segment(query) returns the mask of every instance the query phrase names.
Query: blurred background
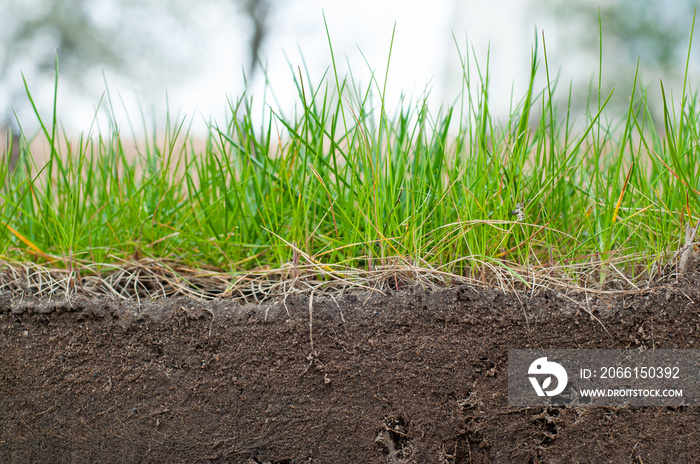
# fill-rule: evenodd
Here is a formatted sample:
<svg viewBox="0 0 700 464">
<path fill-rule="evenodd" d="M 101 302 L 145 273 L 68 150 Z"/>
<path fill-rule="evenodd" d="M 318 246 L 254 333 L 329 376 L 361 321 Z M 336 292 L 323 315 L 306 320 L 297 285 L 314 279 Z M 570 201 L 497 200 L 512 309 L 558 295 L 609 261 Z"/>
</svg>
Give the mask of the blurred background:
<svg viewBox="0 0 700 464">
<path fill-rule="evenodd" d="M 613 108 L 627 105 L 636 64 L 640 59 L 641 83 L 649 87 L 650 97 L 659 94 L 659 80 L 679 98 L 696 2 L 688 0 L 436 0 L 429 2 L 414 0 L 197 0 L 0 0 L 0 127 L 18 129 L 18 119 L 28 134 L 39 129 L 25 90 L 24 78 L 39 112 L 50 122 L 53 102 L 55 58 L 59 57 L 58 115 L 67 134 L 89 132 L 97 113 L 112 112 L 122 128 L 128 115 L 134 122 L 135 136 L 141 134 L 141 115 L 161 125 L 167 114 L 189 118 L 194 135 L 206 133 L 207 121 L 225 122 L 231 101 L 245 93 L 263 109 L 264 102 L 284 112 L 293 111 L 298 95 L 292 73 L 300 72 L 316 86 L 332 67 L 330 41 L 341 78 L 351 70 L 355 80 L 367 87 L 374 72 L 382 85 L 391 49 L 387 88 L 388 108 L 397 105 L 403 93 L 414 100 L 429 91 L 432 108 L 456 102 L 462 87 L 461 54 L 472 51 L 484 73 L 488 59 L 490 104 L 493 115 L 507 117 L 513 94 L 517 103 L 527 90 L 532 49 L 536 39 L 541 43 L 544 34 L 551 77 L 559 76 L 559 98 L 565 103 L 571 85 L 574 110 L 584 110 L 590 85 L 598 86 L 599 13 L 603 31 L 602 89 L 605 97 L 614 86 Z M 692 51 L 689 84 L 696 85 L 700 55 Z M 546 84 L 541 71 L 538 90 Z"/>
</svg>

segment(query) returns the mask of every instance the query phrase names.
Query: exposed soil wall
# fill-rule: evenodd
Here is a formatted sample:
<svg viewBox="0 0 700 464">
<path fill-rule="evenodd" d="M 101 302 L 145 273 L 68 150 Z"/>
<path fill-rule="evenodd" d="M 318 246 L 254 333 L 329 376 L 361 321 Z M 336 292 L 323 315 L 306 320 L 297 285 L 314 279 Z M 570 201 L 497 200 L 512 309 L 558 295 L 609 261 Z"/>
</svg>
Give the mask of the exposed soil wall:
<svg viewBox="0 0 700 464">
<path fill-rule="evenodd" d="M 698 348 L 700 329 L 700 292 L 697 281 L 644 293 L 609 297 L 541 291 L 535 295 L 462 287 L 430 292 L 418 288 L 320 298 L 290 296 L 283 305 L 242 306 L 230 301 L 199 302 L 182 298 L 143 303 L 80 299 L 58 303 L 22 300 L 5 295 L 0 301 L 0 462 L 135 462 L 340 463 L 631 462 L 635 463 L 694 462 L 700 454 L 700 419 L 697 408 L 508 408 L 507 403 L 507 350 L 513 348 Z"/>
</svg>

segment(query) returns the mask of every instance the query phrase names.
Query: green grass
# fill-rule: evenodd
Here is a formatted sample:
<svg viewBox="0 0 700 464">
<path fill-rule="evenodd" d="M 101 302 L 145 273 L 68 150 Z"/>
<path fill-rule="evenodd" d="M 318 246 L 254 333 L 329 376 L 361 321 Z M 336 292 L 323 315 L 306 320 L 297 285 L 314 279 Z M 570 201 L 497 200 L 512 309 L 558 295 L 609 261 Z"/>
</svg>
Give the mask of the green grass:
<svg viewBox="0 0 700 464">
<path fill-rule="evenodd" d="M 35 111 L 52 153 L 44 165 L 32 154 L 27 134 L 23 134 L 19 161 L 13 174 L 0 166 L 1 204 L 0 254 L 8 262 L 55 275 L 69 275 L 60 288 L 67 292 L 93 275 L 107 280 L 118 295 L 141 284 L 144 291 L 171 293 L 184 288 L 238 291 L 257 285 L 340 283 L 371 286 L 387 281 L 396 286 L 407 280 L 451 282 L 464 280 L 500 284 L 506 281 L 523 285 L 574 285 L 599 289 L 644 287 L 673 267 L 686 227 L 698 221 L 700 181 L 698 100 L 686 77 L 679 102 L 664 91 L 664 122 L 655 128 L 645 90 L 636 75 L 629 77 L 633 88 L 628 111 L 621 118 L 609 119 L 604 110 L 610 96 L 602 91 L 600 78 L 587 110 L 576 115 L 554 103 L 560 82 L 553 80 L 543 44 L 534 44 L 529 88 L 505 120 L 498 120 L 489 113 L 488 66 L 475 68 L 467 52 L 459 52 L 463 70 L 463 92 L 455 104 L 430 113 L 427 96 L 389 109 L 385 104 L 386 76 L 374 76 L 369 88 L 361 88 L 352 77 L 337 76 L 335 63 L 317 85 L 294 68 L 291 75 L 298 89 L 298 111 L 292 116 L 272 111 L 261 121 L 253 121 L 254 101 L 246 96 L 230 103 L 230 119 L 223 125 L 211 125 L 204 151 L 195 152 L 185 119 L 167 120 L 162 137 L 148 136 L 136 159 L 127 159 L 122 129 L 113 122 L 106 133 L 89 132 L 73 142 L 58 130 L 56 103 L 50 118 Z M 547 79 L 543 90 L 533 87 L 539 74 Z M 522 203 L 523 220 L 511 213 Z M 137 283 L 139 276 L 151 276 L 148 285 Z M 102 106 L 113 108 L 109 92 Z"/>
</svg>

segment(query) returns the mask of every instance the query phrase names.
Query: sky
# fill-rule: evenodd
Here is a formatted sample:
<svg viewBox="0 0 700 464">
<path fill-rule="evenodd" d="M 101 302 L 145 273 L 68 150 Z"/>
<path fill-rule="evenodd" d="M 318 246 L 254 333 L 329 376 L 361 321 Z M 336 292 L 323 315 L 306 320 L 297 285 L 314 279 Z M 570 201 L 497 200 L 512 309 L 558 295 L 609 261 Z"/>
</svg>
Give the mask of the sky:
<svg viewBox="0 0 700 464">
<path fill-rule="evenodd" d="M 271 15 L 269 29 L 261 54 L 267 70 L 268 87 L 259 71 L 245 87 L 244 72 L 249 59 L 247 43 L 250 26 L 231 1 L 219 0 L 199 1 L 195 10 L 190 2 L 151 0 L 139 11 L 144 16 L 125 19 L 144 24 L 121 38 L 130 51 L 128 76 L 108 68 L 88 68 L 79 80 L 61 77 L 58 102 L 60 119 L 70 133 L 87 132 L 107 84 L 115 116 L 123 128 L 129 115 L 139 136 L 142 131 L 138 122 L 141 115 L 154 116 L 161 126 L 166 112 L 192 119 L 194 133 L 205 134 L 208 122 L 226 123 L 229 101 L 237 99 L 244 91 L 263 109 L 263 99 L 278 111 L 291 112 L 299 99 L 292 75 L 300 68 L 307 70 L 314 85 L 332 68 L 331 45 L 341 78 L 350 70 L 361 86 L 369 85 L 372 72 L 383 89 L 386 74 L 386 107 L 395 108 L 402 94 L 415 100 L 428 90 L 431 109 L 455 102 L 463 85 L 460 58 L 468 46 L 484 71 L 488 56 L 490 109 L 496 116 L 508 116 L 513 96 L 517 102 L 527 90 L 533 44 L 544 36 L 552 76 L 562 69 L 561 81 L 588 82 L 595 74 L 597 65 L 590 57 L 572 53 L 567 47 L 569 36 L 592 31 L 574 31 L 558 21 L 536 0 L 434 0 L 430 2 L 415 0 L 301 0 L 277 1 Z M 0 106 L 11 102 L 7 89 L 22 90 L 21 70 L 43 115 L 50 115 L 54 82 L 31 72 L 31 56 L 19 61 L 0 85 Z M 94 0 L 89 8 L 95 23 L 106 27 L 128 14 L 120 9 L 120 0 Z M 156 69 L 138 51 L 156 45 L 158 54 L 179 65 L 163 70 Z M 187 16 L 190 26 L 186 29 L 157 13 L 166 4 Z M 37 127 L 28 104 L 16 109 L 26 128 Z M 38 41 L 33 54 L 52 60 L 51 41 Z M 51 0 L 26 0 L 32 9 Z M 545 84 L 541 73 L 536 86 L 540 88 Z"/>
</svg>

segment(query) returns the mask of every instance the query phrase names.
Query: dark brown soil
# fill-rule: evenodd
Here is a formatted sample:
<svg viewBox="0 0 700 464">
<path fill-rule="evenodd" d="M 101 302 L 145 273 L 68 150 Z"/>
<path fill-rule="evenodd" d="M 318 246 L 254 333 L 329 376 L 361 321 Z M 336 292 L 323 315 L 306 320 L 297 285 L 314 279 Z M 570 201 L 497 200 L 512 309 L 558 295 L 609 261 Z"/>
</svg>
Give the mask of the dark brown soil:
<svg viewBox="0 0 700 464">
<path fill-rule="evenodd" d="M 507 349 L 519 348 L 698 348 L 700 333 L 700 290 L 697 281 L 644 293 L 607 297 L 542 290 L 535 295 L 462 287 L 430 292 L 418 288 L 320 298 L 290 296 L 284 305 L 242 306 L 230 301 L 200 302 L 181 298 L 142 303 L 79 299 L 56 303 L 0 297 L 0 462 L 134 463 L 139 462 L 327 463 L 474 463 L 627 462 L 639 464 L 697 462 L 700 452 L 700 418 L 698 408 L 628 408 L 574 407 L 513 409 L 507 406 Z"/>
</svg>

